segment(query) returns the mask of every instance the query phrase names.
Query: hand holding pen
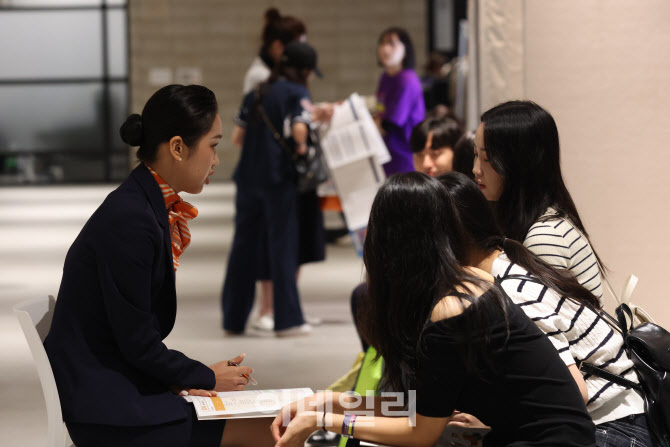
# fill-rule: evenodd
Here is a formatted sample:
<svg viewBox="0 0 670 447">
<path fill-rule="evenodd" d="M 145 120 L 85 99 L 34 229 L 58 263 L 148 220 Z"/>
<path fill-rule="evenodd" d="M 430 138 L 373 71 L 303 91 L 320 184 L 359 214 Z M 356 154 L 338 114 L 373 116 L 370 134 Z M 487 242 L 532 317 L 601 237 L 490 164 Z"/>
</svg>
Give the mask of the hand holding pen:
<svg viewBox="0 0 670 447">
<path fill-rule="evenodd" d="M 258 384 L 257 381 L 248 374 L 246 373 L 244 373 L 240 375 L 250 381 L 248 382 L 252 385 L 256 385 Z M 228 362 L 228 366 L 240 367 L 238 366 L 240 366 L 237 362 L 230 360 Z"/>
<path fill-rule="evenodd" d="M 240 365 L 244 359 L 244 353 L 235 358 L 227 361 L 221 361 L 209 367 L 214 371 L 216 380 L 215 390 L 220 391 L 242 391 L 248 383 L 256 383 L 250 376 L 253 372 L 252 368 Z M 233 363 L 240 366 L 232 366 Z"/>
</svg>

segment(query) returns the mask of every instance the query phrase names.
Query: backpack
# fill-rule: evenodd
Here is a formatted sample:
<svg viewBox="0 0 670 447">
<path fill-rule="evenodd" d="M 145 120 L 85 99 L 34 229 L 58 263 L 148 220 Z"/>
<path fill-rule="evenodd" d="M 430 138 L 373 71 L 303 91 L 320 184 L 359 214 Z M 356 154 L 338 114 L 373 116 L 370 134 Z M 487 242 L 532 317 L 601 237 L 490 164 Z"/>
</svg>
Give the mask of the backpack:
<svg viewBox="0 0 670 447">
<path fill-rule="evenodd" d="M 601 313 L 614 329 L 618 330 L 623 336 L 625 349 L 627 354 L 633 363 L 639 379 L 639 385 L 622 377 L 608 372 L 589 363 L 581 363 L 580 369 L 586 372 L 600 377 L 623 386 L 634 388 L 642 394 L 645 402 L 645 412 L 647 416 L 650 430 L 655 434 L 661 447 L 670 447 L 670 333 L 660 326 L 654 323 L 650 316 L 639 307 L 628 303 L 637 282 L 637 277 L 631 275 L 624 287 L 621 299 L 613 292 L 610 283 L 606 280 L 607 287 L 620 305 L 616 309 L 617 320 L 602 310 Z M 643 323 L 636 324 L 636 320 Z"/>
<path fill-rule="evenodd" d="M 618 304 L 616 310 L 617 320 L 603 310 L 592 308 L 591 310 L 602 317 L 612 328 L 622 334 L 626 353 L 634 365 L 640 384 L 636 383 L 586 362 L 577 361 L 577 365 L 581 371 L 603 378 L 618 385 L 635 389 L 643 396 L 650 431 L 657 437 L 660 447 L 670 447 L 670 333 L 660 326 L 654 323 L 650 315 L 640 307 L 629 302 L 638 280 L 637 276 L 631 275 L 625 283 L 621 297 L 615 294 L 606 276 L 603 275 L 607 288 Z M 535 278 L 523 275 L 509 275 L 502 279 L 521 279 L 534 282 L 540 282 Z"/>
</svg>

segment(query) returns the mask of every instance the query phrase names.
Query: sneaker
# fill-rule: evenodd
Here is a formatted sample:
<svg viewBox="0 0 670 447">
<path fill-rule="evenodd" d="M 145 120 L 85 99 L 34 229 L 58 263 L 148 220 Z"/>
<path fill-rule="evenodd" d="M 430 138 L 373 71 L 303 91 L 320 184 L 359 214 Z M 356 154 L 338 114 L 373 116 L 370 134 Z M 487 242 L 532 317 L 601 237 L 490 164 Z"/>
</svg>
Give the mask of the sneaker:
<svg viewBox="0 0 670 447">
<path fill-rule="evenodd" d="M 253 328 L 260 331 L 274 331 L 274 318 L 272 314 L 267 314 L 262 316 L 261 316 L 255 320 L 255 321 L 252 325 Z"/>
<path fill-rule="evenodd" d="M 290 337 L 303 336 L 310 335 L 312 331 L 312 327 L 309 323 L 305 323 L 299 326 L 296 326 L 281 330 L 276 330 L 275 333 L 277 337 Z"/>
<path fill-rule="evenodd" d="M 319 317 L 307 315 L 305 315 L 304 318 L 305 322 L 311 325 L 312 326 L 319 326 L 323 323 L 323 319 Z"/>
<path fill-rule="evenodd" d="M 325 432 L 321 430 L 312 434 L 307 440 L 305 444 L 306 447 L 337 447 L 340 439 L 340 435 L 332 432 Z"/>
</svg>

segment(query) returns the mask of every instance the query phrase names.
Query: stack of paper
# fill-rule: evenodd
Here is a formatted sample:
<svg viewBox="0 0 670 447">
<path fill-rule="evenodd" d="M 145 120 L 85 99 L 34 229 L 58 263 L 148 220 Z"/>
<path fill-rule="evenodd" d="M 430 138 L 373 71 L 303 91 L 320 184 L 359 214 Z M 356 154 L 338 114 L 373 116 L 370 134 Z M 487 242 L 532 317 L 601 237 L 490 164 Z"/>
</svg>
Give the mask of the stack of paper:
<svg viewBox="0 0 670 447">
<path fill-rule="evenodd" d="M 193 403 L 199 420 L 214 419 L 273 417 L 278 415 L 282 407 L 289 404 L 303 399 L 314 394 L 310 388 L 300 388 L 296 389 L 266 390 L 252 390 L 228 392 L 219 392 L 216 397 L 185 396 L 185 399 Z"/>
</svg>

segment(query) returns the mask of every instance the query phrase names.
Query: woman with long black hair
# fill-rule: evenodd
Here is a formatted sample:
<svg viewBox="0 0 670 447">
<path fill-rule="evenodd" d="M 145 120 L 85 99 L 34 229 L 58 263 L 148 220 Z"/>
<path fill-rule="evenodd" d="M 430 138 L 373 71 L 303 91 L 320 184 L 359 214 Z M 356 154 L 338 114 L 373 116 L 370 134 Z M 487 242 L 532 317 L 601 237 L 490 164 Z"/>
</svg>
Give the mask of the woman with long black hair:
<svg viewBox="0 0 670 447">
<path fill-rule="evenodd" d="M 551 114 L 540 106 L 530 101 L 509 101 L 496 106 L 484 113 L 475 136 L 475 161 L 473 171 L 477 183 L 487 199 L 495 204 L 496 218 L 504 234 L 509 238 L 520 241 L 530 250 L 554 267 L 570 270 L 582 285 L 598 297 L 602 296 L 601 275 L 598 264 L 599 259 L 588 239 L 588 235 L 572 198 L 566 186 L 561 173 L 559 137 L 556 124 Z"/>
<path fill-rule="evenodd" d="M 459 240 L 462 251 L 467 253 L 465 262 L 490 273 L 501 280 L 501 285 L 511 298 L 549 338 L 578 384 L 590 415 L 596 424 L 597 445 L 603 447 L 626 445 L 654 446 L 647 427 L 643 399 L 637 391 L 616 384 L 606 379 L 580 372 L 577 362 L 587 362 L 638 384 L 638 379 L 630 359 L 625 351 L 621 334 L 613 329 L 601 315 L 601 304 L 598 298 L 580 284 L 573 275 L 565 270 L 555 269 L 514 240 L 505 238 L 497 226 L 489 205 L 475 183 L 462 174 L 450 173 L 439 178 L 453 201 L 466 231 L 465 238 Z"/>
<path fill-rule="evenodd" d="M 466 254 L 459 249 L 464 233 L 453 203 L 439 181 L 420 173 L 392 175 L 379 190 L 372 207 L 364 250 L 369 290 L 361 304 L 360 326 L 366 339 L 384 359 L 383 388 L 407 392 L 416 391 L 415 426 L 409 417 L 389 417 L 380 398 L 374 398 L 375 417 L 344 415 L 343 398 L 335 392 L 330 398 L 334 414 L 300 411 L 329 398 L 320 393 L 286 409 L 294 417 L 286 427 L 284 413 L 276 418 L 272 429 L 279 446 L 300 446 L 311 432 L 320 428 L 387 445 L 431 446 L 437 441 L 455 409 L 480 415 L 494 429 L 487 437 L 492 445 L 515 446 L 594 446 L 594 429 L 574 380 L 545 336 L 510 299 L 489 274 L 477 268 L 463 267 L 459 261 Z M 358 411 L 348 407 L 349 414 Z"/>
</svg>

